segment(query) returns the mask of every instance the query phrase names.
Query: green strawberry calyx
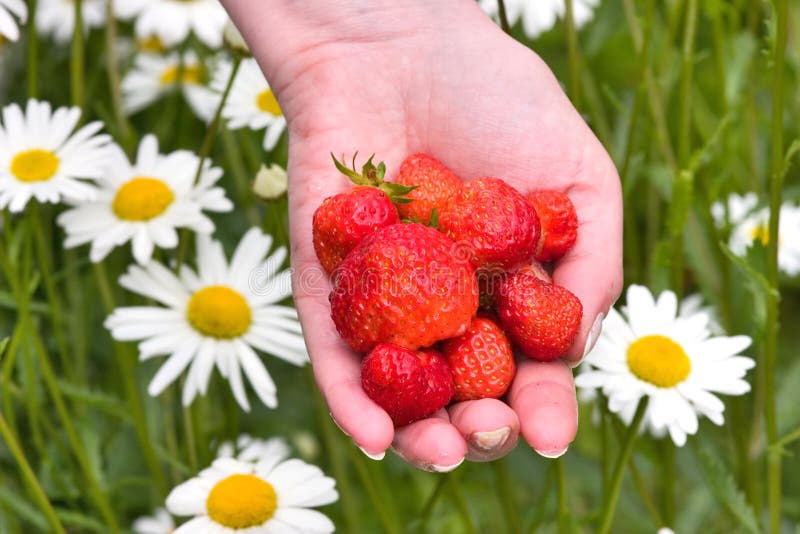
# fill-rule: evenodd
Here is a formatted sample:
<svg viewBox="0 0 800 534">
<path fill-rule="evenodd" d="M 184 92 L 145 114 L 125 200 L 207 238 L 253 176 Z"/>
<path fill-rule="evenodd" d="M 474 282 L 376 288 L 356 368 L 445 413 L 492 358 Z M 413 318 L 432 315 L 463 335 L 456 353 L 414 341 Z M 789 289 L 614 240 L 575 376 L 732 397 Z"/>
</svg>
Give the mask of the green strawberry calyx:
<svg viewBox="0 0 800 534">
<path fill-rule="evenodd" d="M 413 190 L 418 186 L 407 186 L 400 184 L 384 181 L 386 169 L 385 162 L 380 162 L 377 166 L 373 163 L 374 153 L 363 165 L 360 174 L 356 169 L 355 160 L 358 153 L 356 152 L 353 157 L 351 168 L 346 167 L 344 156 L 340 162 L 332 152 L 331 156 L 337 169 L 351 180 L 355 185 L 374 187 L 379 189 L 385 193 L 391 201 L 397 204 L 411 203 L 414 200 L 405 196 Z"/>
</svg>

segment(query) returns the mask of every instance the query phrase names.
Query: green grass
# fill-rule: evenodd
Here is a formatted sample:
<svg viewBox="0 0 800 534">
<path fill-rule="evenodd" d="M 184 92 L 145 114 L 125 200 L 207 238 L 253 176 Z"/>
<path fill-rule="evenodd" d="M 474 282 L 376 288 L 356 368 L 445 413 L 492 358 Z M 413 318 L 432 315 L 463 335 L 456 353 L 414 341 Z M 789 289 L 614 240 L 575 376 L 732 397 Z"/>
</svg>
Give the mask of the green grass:
<svg viewBox="0 0 800 534">
<path fill-rule="evenodd" d="M 532 42 L 516 26 L 512 35 L 534 48 L 549 64 L 616 163 L 623 185 L 625 208 L 625 281 L 686 294 L 700 292 L 717 310 L 728 333 L 752 335 L 755 345 L 747 352 L 758 362 L 751 395 L 726 399 L 725 427 L 701 420 L 699 433 L 673 453 L 665 444 L 640 435 L 628 462 L 620 466 L 620 493 L 610 532 L 654 532 L 666 519 L 680 533 L 774 532 L 795 530 L 800 519 L 800 408 L 800 329 L 800 280 L 777 275 L 773 249 L 758 250 L 743 262 L 726 253 L 708 212 L 710 204 L 732 192 L 756 191 L 764 204 L 800 200 L 800 171 L 786 155 L 800 133 L 800 5 L 792 1 L 779 22 L 773 2 L 705 0 L 604 0 L 590 23 L 578 31 L 562 23 Z M 256 404 L 251 414 L 242 413 L 231 400 L 227 385 L 216 378 L 207 397 L 182 410 L 177 385 L 155 400 L 144 390 L 160 362 L 137 363 L 133 344 L 115 344 L 102 326 L 109 305 L 133 302 L 114 282 L 130 261 L 128 250 L 115 250 L 99 270 L 89 264 L 83 251 L 63 251 L 53 208 L 40 205 L 37 218 L 4 216 L 0 245 L 0 341 L 0 402 L 0 534 L 67 531 L 71 533 L 124 531 L 136 517 L 162 505 L 167 491 L 209 463 L 216 444 L 244 432 L 312 441 L 306 457 L 337 479 L 341 500 L 323 509 L 343 532 L 592 532 L 599 528 L 616 460 L 626 432 L 614 416 L 601 409 L 599 426 L 593 421 L 594 406 L 582 406 L 579 436 L 559 463 L 541 458 L 523 444 L 497 465 L 466 464 L 447 476 L 413 470 L 390 453 L 379 464 L 365 458 L 333 424 L 308 372 L 270 358 L 268 365 L 279 387 L 280 408 L 272 412 Z M 86 117 L 103 119 L 112 135 L 126 142 L 149 131 L 161 132 L 162 151 L 203 146 L 203 128 L 181 101 L 177 113 L 187 125 L 176 133 L 165 101 L 125 122 L 117 110 L 104 51 L 114 36 L 95 31 L 73 43 L 73 54 L 42 40 L 0 46 L 6 58 L 0 105 L 25 101 L 32 87 L 55 105 L 86 101 Z M 250 224 L 261 224 L 285 244 L 286 199 L 265 204 L 252 199 L 247 185 L 261 161 L 286 164 L 286 139 L 270 154 L 261 154 L 259 133 L 221 129 L 209 156 L 226 170 L 227 195 L 243 208 L 217 225 L 219 238 L 231 245 Z M 70 85 L 70 70 L 85 74 Z M 131 29 L 122 25 L 112 30 L 123 35 Z"/>
</svg>

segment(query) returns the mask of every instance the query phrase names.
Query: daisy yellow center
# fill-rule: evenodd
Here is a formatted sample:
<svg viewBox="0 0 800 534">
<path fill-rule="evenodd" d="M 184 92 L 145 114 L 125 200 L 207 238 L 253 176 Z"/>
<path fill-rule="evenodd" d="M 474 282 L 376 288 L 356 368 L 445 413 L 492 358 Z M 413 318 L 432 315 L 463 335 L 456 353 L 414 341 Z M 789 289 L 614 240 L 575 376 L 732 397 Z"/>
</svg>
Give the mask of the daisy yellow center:
<svg viewBox="0 0 800 534">
<path fill-rule="evenodd" d="M 184 65 L 182 68 L 178 65 L 169 67 L 163 71 L 160 77 L 160 81 L 162 85 L 168 85 L 175 84 L 179 79 L 184 84 L 189 84 L 198 85 L 203 83 L 205 77 L 205 73 L 203 69 L 200 65 Z"/>
<path fill-rule="evenodd" d="M 113 212 L 121 219 L 131 221 L 146 221 L 154 218 L 162 214 L 174 200 L 174 195 L 171 189 L 161 180 L 148 177 L 136 177 L 122 185 L 117 192 L 112 205 Z"/>
<path fill-rule="evenodd" d="M 257 95 L 256 102 L 259 109 L 274 116 L 281 116 L 282 112 L 275 96 L 271 89 L 266 89 Z"/>
<path fill-rule="evenodd" d="M 161 53 L 167 50 L 165 46 L 158 36 L 153 35 L 148 37 L 137 40 L 137 45 L 140 51 L 146 52 Z"/>
<path fill-rule="evenodd" d="M 277 507 L 277 493 L 271 484 L 256 476 L 247 474 L 234 474 L 217 483 L 211 490 L 206 501 L 206 508 L 209 516 L 214 522 L 232 529 L 243 529 L 261 525 L 272 517 Z"/>
<path fill-rule="evenodd" d="M 228 287 L 220 285 L 206 287 L 194 293 L 187 306 L 187 318 L 190 324 L 198 331 L 204 335 L 215 338 L 228 339 L 237 337 L 245 333 L 249 329 L 252 318 L 251 309 L 246 300 L 240 293 Z"/>
<path fill-rule="evenodd" d="M 763 246 L 767 246 L 769 243 L 769 228 L 765 225 L 759 225 L 752 228 L 750 232 L 750 237 L 752 242 L 760 241 Z"/>
<path fill-rule="evenodd" d="M 677 343 L 668 337 L 660 335 L 649 335 L 638 339 L 629 346 L 627 353 L 627 363 L 632 373 L 637 377 L 642 380 L 663 388 L 670 388 L 685 380 L 689 374 L 691 367 L 691 362 L 683 348 Z"/>
<path fill-rule="evenodd" d="M 12 174 L 19 180 L 23 182 L 35 182 L 48 180 L 54 176 L 58 169 L 59 165 L 59 159 L 52 151 L 40 149 L 33 149 L 21 152 L 15 155 L 11 162 L 10 169 Z"/>
</svg>

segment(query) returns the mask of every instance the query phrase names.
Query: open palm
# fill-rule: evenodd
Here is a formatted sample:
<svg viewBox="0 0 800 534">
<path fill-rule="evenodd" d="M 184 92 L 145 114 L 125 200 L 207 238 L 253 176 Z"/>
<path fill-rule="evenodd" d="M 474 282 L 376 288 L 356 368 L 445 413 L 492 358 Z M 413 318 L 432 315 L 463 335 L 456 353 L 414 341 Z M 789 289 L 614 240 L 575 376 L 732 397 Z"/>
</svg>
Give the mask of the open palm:
<svg viewBox="0 0 800 534">
<path fill-rule="evenodd" d="M 388 415 L 365 395 L 360 384 L 360 358 L 339 337 L 332 322 L 328 300 L 330 285 L 313 253 L 311 217 L 324 198 L 349 188 L 349 182 L 333 168 L 330 152 L 350 158 L 356 152 L 386 162 L 389 181 L 407 155 L 416 152 L 430 153 L 466 180 L 481 176 L 500 177 L 524 193 L 538 189 L 555 189 L 567 193 L 575 204 L 580 222 L 578 242 L 556 266 L 553 279 L 576 294 L 584 305 L 583 324 L 567 361 L 577 362 L 598 332 L 598 315 L 607 311 L 621 290 L 621 203 L 618 176 L 606 152 L 566 98 L 550 70 L 534 53 L 503 34 L 472 2 L 455 2 L 434 26 L 427 17 L 412 24 L 414 12 L 400 6 L 381 12 L 380 28 L 365 32 L 356 15 L 344 22 L 333 13 L 305 18 L 306 43 L 293 45 L 299 30 L 281 35 L 290 24 L 278 25 L 256 0 L 228 0 L 227 6 L 271 81 L 289 123 L 290 216 L 295 298 L 317 381 L 337 424 L 365 451 L 376 456 L 392 445 L 397 453 L 418 467 L 445 471 L 465 459 L 487 460 L 502 456 L 515 446 L 520 431 L 533 448 L 548 457 L 561 453 L 573 439 L 577 428 L 577 409 L 571 371 L 565 362 L 537 363 L 524 357 L 508 395 L 508 404 L 492 399 L 462 402 L 396 431 Z"/>
</svg>

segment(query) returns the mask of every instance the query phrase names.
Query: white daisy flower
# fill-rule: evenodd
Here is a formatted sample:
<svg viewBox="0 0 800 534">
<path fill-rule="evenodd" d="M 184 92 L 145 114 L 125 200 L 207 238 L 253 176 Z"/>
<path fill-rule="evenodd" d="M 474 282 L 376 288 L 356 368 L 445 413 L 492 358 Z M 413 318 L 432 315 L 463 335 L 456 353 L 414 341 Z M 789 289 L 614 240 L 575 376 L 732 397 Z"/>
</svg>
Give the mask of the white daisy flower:
<svg viewBox="0 0 800 534">
<path fill-rule="evenodd" d="M 708 315 L 704 313 L 679 317 L 676 293 L 665 291 L 655 300 L 647 288 L 635 285 L 627 290 L 627 305 L 622 315 L 612 308 L 604 322 L 604 328 L 596 346 L 586 357 L 584 365 L 590 368 L 576 377 L 576 385 L 582 388 L 601 388 L 608 399 L 610 409 L 630 425 L 640 399 L 646 396 L 650 399 L 644 418 L 644 425 L 655 437 L 662 437 L 668 433 L 677 446 L 684 446 L 687 435 L 696 434 L 698 427 L 698 415 L 704 415 L 717 425 L 723 424 L 724 403 L 713 393 L 740 395 L 750 391 L 750 386 L 744 379 L 747 370 L 756 365 L 752 359 L 740 355 L 752 342 L 748 336 L 712 336 L 708 329 Z"/>
<path fill-rule="evenodd" d="M 136 162 L 131 164 L 121 149 L 114 147 L 112 159 L 105 174 L 96 181 L 99 189 L 94 201 L 79 203 L 76 207 L 61 214 L 57 220 L 66 232 L 65 248 L 72 248 L 91 242 L 90 260 L 95 263 L 100 262 L 116 247 L 132 242 L 133 255 L 137 263 L 144 264 L 150 261 L 155 246 L 166 249 L 176 248 L 178 241 L 177 228 L 188 228 L 196 232 L 208 234 L 213 232 L 214 224 L 202 211 L 227 212 L 234 208 L 222 188 L 214 186 L 224 173 L 206 160 L 197 182 L 195 178 L 199 164 L 199 157 L 189 151 L 181 150 L 165 155 L 159 154 L 158 141 L 154 135 L 146 135 L 139 146 Z"/>
<path fill-rule="evenodd" d="M 165 56 L 154 54 L 140 54 L 136 57 L 133 68 L 126 74 L 121 83 L 125 113 L 133 114 L 147 107 L 157 100 L 174 91 L 180 87 L 187 102 L 196 115 L 205 122 L 210 122 L 219 97 L 204 85 L 207 77 L 206 69 L 193 52 L 186 52 L 182 61 L 178 53 L 171 53 Z"/>
<path fill-rule="evenodd" d="M 81 201 L 93 199 L 95 192 L 94 188 L 79 179 L 98 178 L 103 174 L 110 152 L 110 136 L 104 134 L 96 135 L 103 127 L 102 122 L 92 122 L 73 132 L 79 121 L 82 112 L 78 107 L 58 108 L 53 112 L 49 103 L 30 99 L 24 112 L 18 104 L 12 104 L 2 109 L 2 123 L 0 127 L 0 209 L 8 208 L 11 212 L 20 212 L 32 197 L 41 202 L 58 203 L 62 197 L 72 201 Z"/>
<path fill-rule="evenodd" d="M 75 27 L 75 0 L 38 0 L 35 24 L 37 31 L 41 34 L 51 36 L 58 44 L 66 44 L 72 39 Z M 105 0 L 82 0 L 81 7 L 81 15 L 85 33 L 92 28 L 98 28 L 103 26 L 105 22 Z"/>
<path fill-rule="evenodd" d="M 266 440 L 252 437 L 248 434 L 241 434 L 237 439 L 235 444 L 230 441 L 225 442 L 220 445 L 217 451 L 217 458 L 234 458 L 242 462 L 250 462 L 254 463 L 266 458 L 276 458 L 276 461 L 281 461 L 289 457 L 290 453 L 290 448 L 286 441 L 281 437 L 271 438 Z"/>
<path fill-rule="evenodd" d="M 800 274 L 800 208 L 785 203 L 780 209 L 780 217 L 778 235 L 778 265 L 780 270 L 789 276 L 795 276 Z M 728 245 L 732 252 L 739 256 L 745 256 L 749 248 L 759 241 L 763 247 L 769 243 L 769 208 L 765 207 L 751 214 L 743 219 L 734 228 L 730 236 Z"/>
<path fill-rule="evenodd" d="M 734 193 L 730 195 L 725 203 L 718 201 L 713 202 L 710 209 L 712 217 L 717 227 L 721 228 L 725 226 L 727 222 L 733 225 L 737 225 L 748 215 L 754 210 L 758 203 L 758 198 L 756 194 L 752 192 L 741 195 Z"/>
<path fill-rule="evenodd" d="M 277 198 L 283 195 L 288 190 L 288 176 L 286 170 L 277 164 L 273 163 L 268 167 L 262 164 L 256 175 L 252 184 L 252 192 L 259 198 L 265 200 L 269 200 Z"/>
<path fill-rule="evenodd" d="M 535 38 L 555 26 L 556 20 L 565 16 L 566 8 L 564 0 L 505 0 L 506 15 L 509 23 L 512 27 L 521 19 L 525 34 L 531 38 Z M 575 25 L 578 29 L 592 19 L 595 7 L 599 4 L 600 0 L 573 0 L 572 6 Z M 497 20 L 499 16 L 497 0 L 479 0 L 480 5 L 488 15 Z"/>
<path fill-rule="evenodd" d="M 113 0 L 112 4 L 115 17 L 121 20 L 127 21 L 132 19 L 139 15 L 143 10 L 151 4 L 161 0 Z"/>
<path fill-rule="evenodd" d="M 216 460 L 196 477 L 174 488 L 167 498 L 166 505 L 168 510 L 177 516 L 195 516 L 176 530 L 174 534 L 227 534 L 232 533 L 271 534 L 284 532 L 318 534 L 332 533 L 335 529 L 331 520 L 320 512 L 310 508 L 329 504 L 339 500 L 334 479 L 326 476 L 320 468 L 297 459 L 281 460 L 274 458 L 264 458 L 256 463 L 242 462 L 229 457 Z"/>
<path fill-rule="evenodd" d="M 159 394 L 189 367 L 182 398 L 184 405 L 190 405 L 197 393 L 205 395 L 214 365 L 229 382 L 235 398 L 245 411 L 251 409 L 242 379 L 242 368 L 262 403 L 271 408 L 277 407 L 276 386 L 253 348 L 263 351 L 297 365 L 304 365 L 308 358 L 295 308 L 276 304 L 291 295 L 290 274 L 288 270 L 279 271 L 288 253 L 283 246 L 264 260 L 272 244 L 272 237 L 264 234 L 257 228 L 252 228 L 243 236 L 229 264 L 221 244 L 202 234 L 197 236 L 197 272 L 183 265 L 178 276 L 156 260 L 143 267 L 132 265 L 120 279 L 120 284 L 131 291 L 158 302 L 162 306 L 140 306 L 117 308 L 105 323 L 115 339 L 122 341 L 142 341 L 139 345 L 140 359 L 146 360 L 159 355 L 170 355 L 149 384 L 149 393 L 154 396 Z"/>
<path fill-rule="evenodd" d="M 134 534 L 170 534 L 174 532 L 175 524 L 170 514 L 164 508 L 160 508 L 151 516 L 146 516 L 138 518 L 133 524 L 131 529 Z"/>
<path fill-rule="evenodd" d="M 286 128 L 286 120 L 270 87 L 255 59 L 246 57 L 241 63 L 222 112 L 222 116 L 227 120 L 227 124 L 230 129 L 236 129 L 247 127 L 253 130 L 259 130 L 266 128 L 263 144 L 264 149 L 268 151 L 272 150 Z M 232 70 L 232 64 L 228 61 L 220 61 L 216 68 L 210 85 L 212 89 L 222 95 L 229 80 Z M 213 108 L 217 107 L 219 99 Z"/>
<path fill-rule="evenodd" d="M 26 3 L 22 0 L 0 0 L 0 41 L 4 37 L 11 41 L 16 41 L 19 37 L 19 28 L 15 16 L 19 21 L 19 23 L 24 23 L 27 21 L 28 11 Z"/>
<path fill-rule="evenodd" d="M 141 38 L 157 35 L 169 48 L 185 41 L 191 31 L 202 42 L 210 48 L 219 48 L 222 42 L 223 29 L 227 19 L 227 14 L 218 0 L 160 0 L 150 1 L 134 0 L 140 4 L 132 9 L 136 12 L 135 31 L 136 36 Z"/>
</svg>

